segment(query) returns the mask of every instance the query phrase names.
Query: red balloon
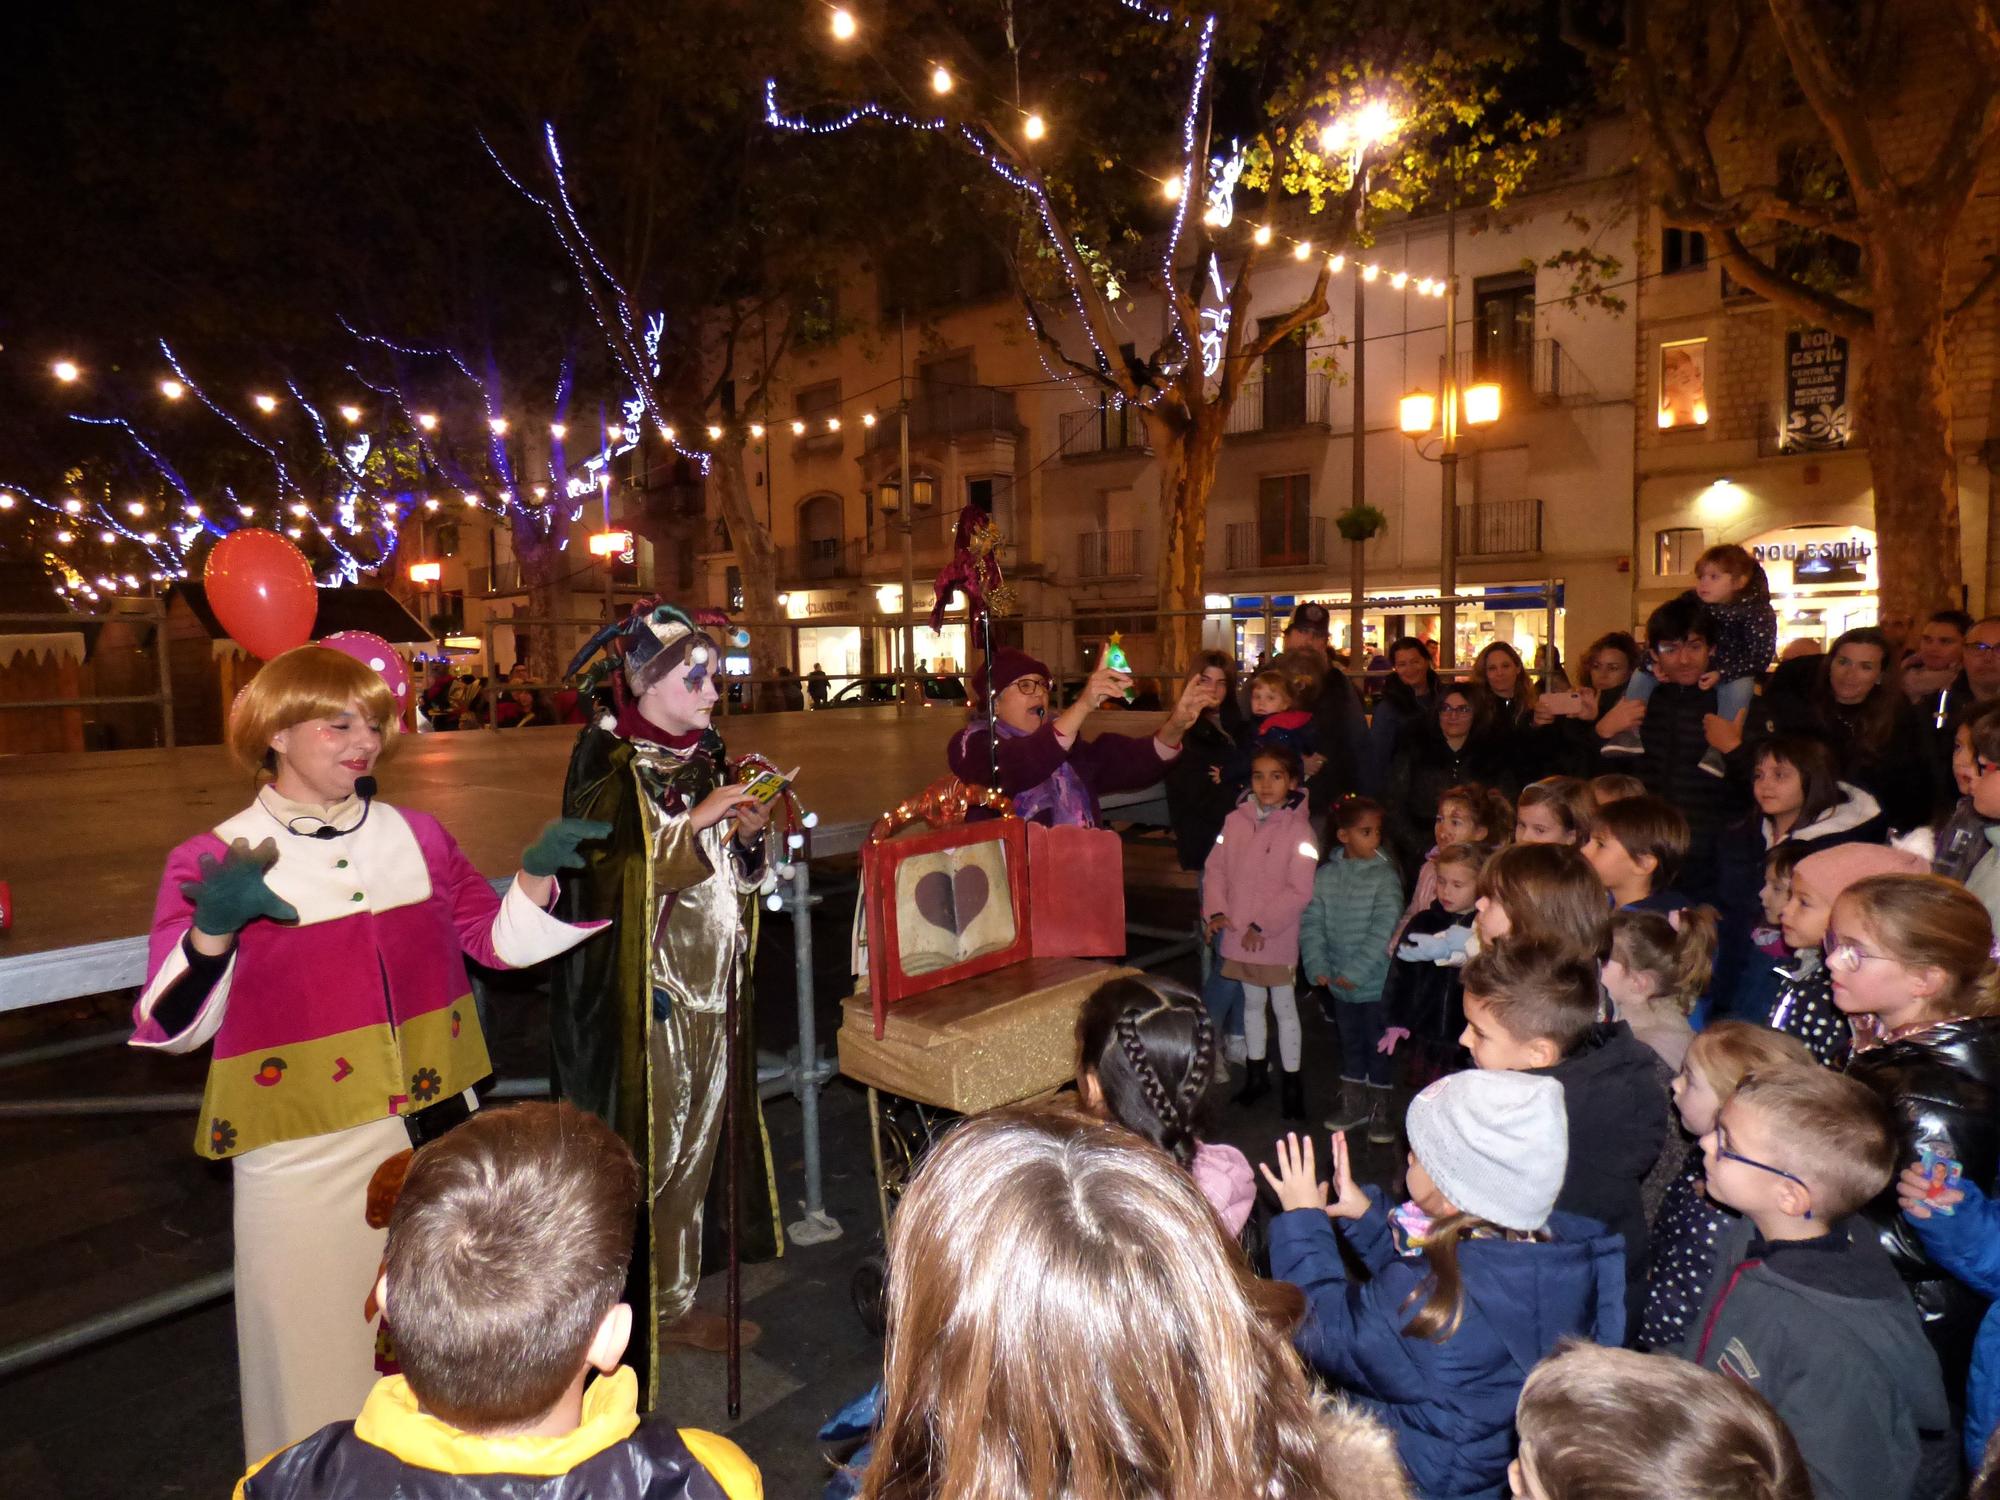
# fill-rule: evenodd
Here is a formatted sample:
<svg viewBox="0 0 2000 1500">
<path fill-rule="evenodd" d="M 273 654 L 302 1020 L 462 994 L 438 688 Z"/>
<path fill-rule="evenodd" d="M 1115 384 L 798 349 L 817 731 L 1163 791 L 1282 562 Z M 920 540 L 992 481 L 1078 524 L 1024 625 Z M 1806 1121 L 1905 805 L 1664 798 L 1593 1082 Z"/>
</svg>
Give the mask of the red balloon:
<svg viewBox="0 0 2000 1500">
<path fill-rule="evenodd" d="M 309 641 L 317 610 L 317 595 L 310 567 L 302 552 L 286 537 L 260 528 L 240 528 L 220 540 L 209 553 L 204 570 L 207 597 L 214 614 L 231 638 L 252 655 L 265 661 Z"/>
</svg>

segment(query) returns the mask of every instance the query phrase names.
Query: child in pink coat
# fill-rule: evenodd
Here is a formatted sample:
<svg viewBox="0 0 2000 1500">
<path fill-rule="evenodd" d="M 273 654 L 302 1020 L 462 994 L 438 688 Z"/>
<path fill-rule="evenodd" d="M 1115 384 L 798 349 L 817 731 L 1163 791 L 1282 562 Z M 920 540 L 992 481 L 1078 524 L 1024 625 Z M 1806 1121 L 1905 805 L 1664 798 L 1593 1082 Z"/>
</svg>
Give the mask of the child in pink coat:
<svg viewBox="0 0 2000 1500">
<path fill-rule="evenodd" d="M 1300 1068 L 1301 1034 L 1294 983 L 1299 954 L 1301 918 L 1312 896 L 1318 853 L 1301 784 L 1302 769 L 1295 751 L 1279 743 L 1261 745 L 1252 760 L 1250 791 L 1229 816 L 1205 866 L 1204 885 L 1210 934 L 1220 933 L 1221 973 L 1243 983 L 1247 1080 L 1234 1102 L 1251 1103 L 1268 1092 L 1266 1003 L 1276 1015 L 1281 1065 L 1281 1106 L 1286 1119 L 1305 1118 Z"/>
</svg>

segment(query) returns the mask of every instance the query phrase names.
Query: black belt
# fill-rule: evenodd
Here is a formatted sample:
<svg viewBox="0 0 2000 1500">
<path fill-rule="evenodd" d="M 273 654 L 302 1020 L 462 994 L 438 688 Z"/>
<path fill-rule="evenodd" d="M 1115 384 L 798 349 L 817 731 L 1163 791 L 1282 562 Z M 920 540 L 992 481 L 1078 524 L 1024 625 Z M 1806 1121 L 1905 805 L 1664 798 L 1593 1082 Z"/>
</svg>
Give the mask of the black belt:
<svg viewBox="0 0 2000 1500">
<path fill-rule="evenodd" d="M 435 1140 L 469 1119 L 475 1107 L 467 1102 L 465 1091 L 461 1091 L 419 1110 L 401 1116 L 413 1146 L 419 1148 Z"/>
</svg>

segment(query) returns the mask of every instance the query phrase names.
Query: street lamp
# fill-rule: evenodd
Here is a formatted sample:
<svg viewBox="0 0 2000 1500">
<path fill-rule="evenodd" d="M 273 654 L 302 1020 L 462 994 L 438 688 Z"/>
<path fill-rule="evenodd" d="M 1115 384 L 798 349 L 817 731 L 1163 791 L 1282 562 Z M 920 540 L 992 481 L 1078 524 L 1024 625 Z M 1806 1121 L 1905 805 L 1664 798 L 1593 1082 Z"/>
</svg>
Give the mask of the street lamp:
<svg viewBox="0 0 2000 1500">
<path fill-rule="evenodd" d="M 1448 331 L 1447 351 L 1442 368 L 1442 399 L 1426 390 L 1411 390 L 1399 403 L 1399 429 L 1411 439 L 1420 457 L 1431 459 L 1423 450 L 1423 440 L 1438 428 L 1439 445 L 1435 460 L 1441 465 L 1440 620 L 1441 666 L 1455 665 L 1456 629 L 1456 540 L 1457 472 L 1461 426 L 1486 426 L 1500 419 L 1502 404 L 1501 386 L 1489 381 L 1459 387 L 1456 378 L 1456 341 Z M 1448 318 L 1454 308 L 1453 284 L 1448 275 L 1446 286 Z"/>
<path fill-rule="evenodd" d="M 1370 153 L 1391 141 L 1403 124 L 1390 104 L 1376 98 L 1328 122 L 1321 130 L 1320 145 L 1328 155 L 1346 155 L 1355 189 L 1355 227 L 1357 240 L 1366 208 Z M 1354 278 L 1353 368 L 1351 381 L 1354 436 L 1351 445 L 1351 508 L 1366 505 L 1366 373 L 1365 286 L 1379 276 L 1379 267 L 1368 263 Z M 1358 660 L 1364 631 L 1364 601 L 1359 573 L 1350 580 L 1350 649 Z M 1339 271 L 1345 257 L 1336 255 L 1329 262 L 1330 270 Z M 1361 566 L 1356 548 L 1356 569 Z"/>
</svg>

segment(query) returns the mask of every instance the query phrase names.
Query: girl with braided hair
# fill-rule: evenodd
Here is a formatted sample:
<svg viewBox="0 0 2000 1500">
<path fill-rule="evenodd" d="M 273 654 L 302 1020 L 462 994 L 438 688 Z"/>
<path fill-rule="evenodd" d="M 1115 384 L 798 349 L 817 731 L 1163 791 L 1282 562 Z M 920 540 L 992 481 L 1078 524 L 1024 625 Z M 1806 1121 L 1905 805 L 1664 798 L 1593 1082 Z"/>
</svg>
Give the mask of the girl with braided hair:
<svg viewBox="0 0 2000 1500">
<path fill-rule="evenodd" d="M 1246 1157 L 1234 1147 L 1201 1139 L 1213 1124 L 1219 1047 L 1213 1022 L 1198 996 L 1141 976 L 1124 976 L 1104 982 L 1086 1001 L 1079 1016 L 1077 1085 L 1080 1102 L 1089 1113 L 1123 1126 L 1164 1151 L 1191 1174 L 1231 1235 L 1240 1237 L 1256 1199 L 1254 1174 Z"/>
</svg>

